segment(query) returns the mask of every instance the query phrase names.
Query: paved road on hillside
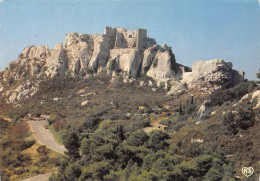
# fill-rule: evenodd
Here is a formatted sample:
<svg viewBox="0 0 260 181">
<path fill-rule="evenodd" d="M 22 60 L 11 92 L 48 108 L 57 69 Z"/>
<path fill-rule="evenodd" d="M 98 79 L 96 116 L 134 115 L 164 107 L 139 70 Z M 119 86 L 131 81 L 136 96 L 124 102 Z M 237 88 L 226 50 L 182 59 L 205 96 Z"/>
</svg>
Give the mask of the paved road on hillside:
<svg viewBox="0 0 260 181">
<path fill-rule="evenodd" d="M 45 125 L 47 124 L 47 121 L 27 121 L 34 136 L 35 136 L 36 140 L 39 144 L 45 145 L 49 148 L 55 151 L 62 153 L 64 153 L 66 150 L 64 146 L 58 143 L 57 143 L 49 129 L 45 129 L 44 126 Z"/>
<path fill-rule="evenodd" d="M 48 181 L 49 175 L 50 177 L 52 173 L 46 173 L 48 174 L 43 174 L 32 177 L 27 179 L 21 181 Z"/>
</svg>

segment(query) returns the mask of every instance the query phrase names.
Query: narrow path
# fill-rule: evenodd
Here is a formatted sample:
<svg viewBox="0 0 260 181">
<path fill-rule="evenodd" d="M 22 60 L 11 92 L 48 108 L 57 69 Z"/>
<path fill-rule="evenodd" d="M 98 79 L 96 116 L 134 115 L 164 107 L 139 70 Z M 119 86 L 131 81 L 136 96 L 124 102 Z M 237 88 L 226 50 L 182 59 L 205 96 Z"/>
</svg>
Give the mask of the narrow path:
<svg viewBox="0 0 260 181">
<path fill-rule="evenodd" d="M 51 175 L 53 173 L 45 173 L 47 174 L 43 174 L 32 177 L 27 179 L 21 181 L 48 181 L 48 179 Z"/>
<path fill-rule="evenodd" d="M 30 128 L 36 140 L 39 144 L 45 145 L 49 148 L 60 153 L 64 153 L 66 150 L 66 148 L 62 145 L 56 142 L 53 135 L 50 131 L 49 129 L 45 129 L 44 126 L 45 125 L 47 124 L 47 121 L 46 121 L 40 120 L 42 121 L 27 121 Z"/>
</svg>

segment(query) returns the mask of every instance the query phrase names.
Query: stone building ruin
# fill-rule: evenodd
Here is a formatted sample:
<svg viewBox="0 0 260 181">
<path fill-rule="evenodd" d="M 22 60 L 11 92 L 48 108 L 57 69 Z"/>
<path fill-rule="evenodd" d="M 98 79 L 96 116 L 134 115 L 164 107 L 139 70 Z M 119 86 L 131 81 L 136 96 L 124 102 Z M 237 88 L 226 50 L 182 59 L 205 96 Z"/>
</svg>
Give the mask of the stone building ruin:
<svg viewBox="0 0 260 181">
<path fill-rule="evenodd" d="M 89 34 L 73 32 L 67 34 L 64 45 L 61 43 L 55 46 L 54 49 L 49 49 L 48 46 L 32 46 L 26 47 L 16 61 L 9 66 L 8 70 L 3 75 L 3 80 L 8 80 L 10 77 L 15 80 L 19 79 L 27 75 L 45 75 L 51 78 L 60 75 L 70 75 L 74 76 L 78 74 L 83 75 L 94 74 L 101 72 L 105 72 L 109 75 L 124 75 L 129 78 L 134 78 L 142 76 L 147 76 L 152 78 L 159 83 L 164 82 L 166 86 L 171 82 L 175 84 L 181 84 L 186 83 L 191 85 L 204 82 L 208 82 L 214 84 L 222 84 L 228 82 L 235 84 L 244 81 L 244 72 L 232 69 L 232 64 L 221 59 L 195 62 L 192 68 L 177 63 L 172 48 L 165 44 L 161 46 L 156 43 L 155 39 L 147 37 L 147 29 L 128 30 L 125 28 L 115 28 L 108 26 L 104 28 L 104 34 Z M 18 64 L 24 69 L 18 70 L 12 68 L 12 64 Z"/>
<path fill-rule="evenodd" d="M 145 29 L 140 29 L 127 31 L 127 29 L 125 28 L 114 28 L 107 26 L 104 30 L 104 35 L 110 38 L 112 44 L 114 48 L 135 48 L 139 50 L 143 50 L 148 48 L 156 44 L 156 43 L 155 39 L 147 37 L 147 30 Z"/>
</svg>

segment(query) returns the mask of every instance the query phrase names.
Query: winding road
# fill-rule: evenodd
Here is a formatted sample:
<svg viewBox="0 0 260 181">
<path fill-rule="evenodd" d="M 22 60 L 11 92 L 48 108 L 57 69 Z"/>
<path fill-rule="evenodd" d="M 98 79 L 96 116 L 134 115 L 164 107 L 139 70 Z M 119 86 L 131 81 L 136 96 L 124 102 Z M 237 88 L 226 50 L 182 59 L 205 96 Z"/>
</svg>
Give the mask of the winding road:
<svg viewBox="0 0 260 181">
<path fill-rule="evenodd" d="M 53 134 L 51 133 L 49 129 L 45 129 L 44 126 L 45 125 L 47 124 L 47 121 L 42 120 L 40 121 L 27 121 L 30 128 L 36 140 L 39 144 L 45 145 L 49 148 L 60 153 L 64 153 L 66 150 L 66 148 L 62 145 L 58 143 L 57 142 L 54 138 Z"/>
<path fill-rule="evenodd" d="M 64 153 L 66 150 L 66 148 L 62 145 L 57 142 L 54 138 L 53 134 L 51 133 L 49 129 L 45 129 L 44 126 L 47 125 L 47 121 L 42 120 L 40 121 L 27 121 L 28 124 L 32 133 L 36 140 L 39 144 L 45 145 L 49 148 L 55 151 L 60 153 Z M 52 173 L 48 173 L 39 175 L 23 180 L 21 181 L 47 181 L 49 177 Z"/>
<path fill-rule="evenodd" d="M 45 173 L 47 174 L 43 174 L 32 177 L 27 179 L 21 181 L 48 181 L 48 179 L 51 175 L 53 173 Z"/>
</svg>

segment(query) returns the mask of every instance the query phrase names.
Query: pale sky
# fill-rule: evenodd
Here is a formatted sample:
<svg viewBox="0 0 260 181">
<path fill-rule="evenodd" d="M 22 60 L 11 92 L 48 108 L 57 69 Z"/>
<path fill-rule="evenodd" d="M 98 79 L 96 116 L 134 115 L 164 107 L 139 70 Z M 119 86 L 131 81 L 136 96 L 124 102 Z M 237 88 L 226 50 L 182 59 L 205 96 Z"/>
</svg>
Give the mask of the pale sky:
<svg viewBox="0 0 260 181">
<path fill-rule="evenodd" d="M 245 71 L 246 77 L 250 80 L 256 79 L 256 74 L 260 66 L 260 8 L 258 0 L 4 0 L 0 0 L 0 70 L 4 70 L 12 60 L 16 60 L 19 54 L 23 51 L 24 47 L 31 45 L 48 45 L 51 50 L 54 45 L 65 41 L 65 34 L 72 32 L 77 32 L 93 34 L 98 34 L 103 33 L 105 26 L 122 27 L 132 30 L 139 28 L 143 28 L 147 29 L 149 37 L 155 38 L 158 44 L 166 44 L 171 46 L 176 57 L 177 62 L 191 67 L 195 61 L 219 58 L 233 62 L 233 68 Z"/>
</svg>

